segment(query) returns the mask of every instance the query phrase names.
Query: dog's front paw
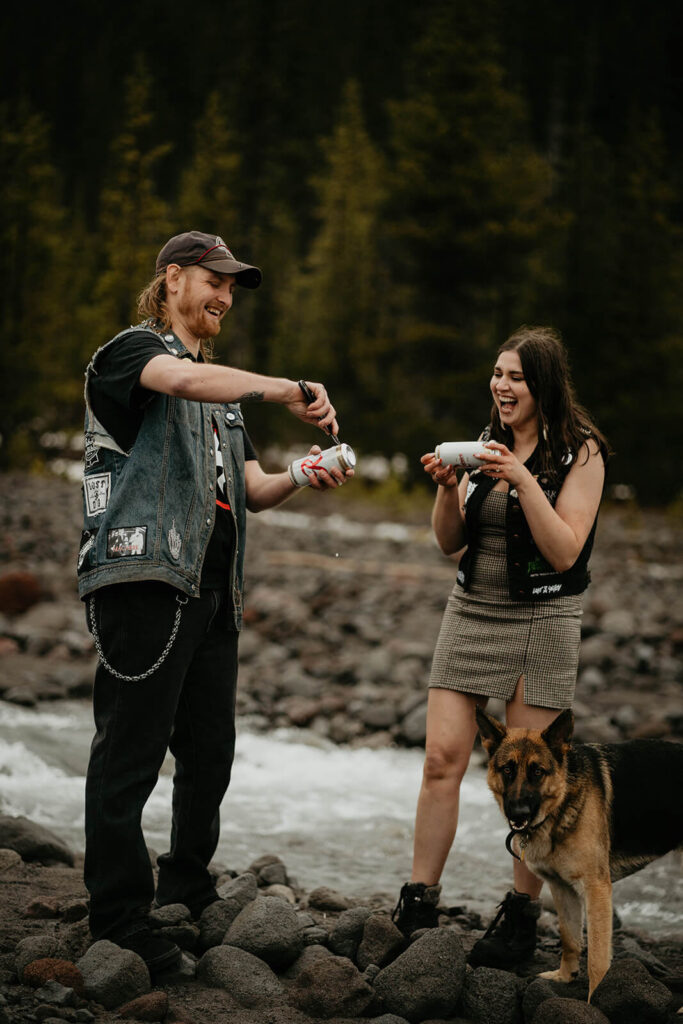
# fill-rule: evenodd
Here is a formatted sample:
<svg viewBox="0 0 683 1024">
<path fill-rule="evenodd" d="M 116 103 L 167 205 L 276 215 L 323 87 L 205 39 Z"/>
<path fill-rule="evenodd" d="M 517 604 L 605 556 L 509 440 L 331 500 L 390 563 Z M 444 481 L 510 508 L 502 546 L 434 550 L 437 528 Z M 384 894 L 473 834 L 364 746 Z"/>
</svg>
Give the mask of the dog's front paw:
<svg viewBox="0 0 683 1024">
<path fill-rule="evenodd" d="M 551 971 L 541 972 L 538 977 L 552 981 L 568 983 L 576 979 L 578 975 L 578 970 L 574 971 L 573 972 L 565 968 L 560 967 L 559 969 Z"/>
</svg>

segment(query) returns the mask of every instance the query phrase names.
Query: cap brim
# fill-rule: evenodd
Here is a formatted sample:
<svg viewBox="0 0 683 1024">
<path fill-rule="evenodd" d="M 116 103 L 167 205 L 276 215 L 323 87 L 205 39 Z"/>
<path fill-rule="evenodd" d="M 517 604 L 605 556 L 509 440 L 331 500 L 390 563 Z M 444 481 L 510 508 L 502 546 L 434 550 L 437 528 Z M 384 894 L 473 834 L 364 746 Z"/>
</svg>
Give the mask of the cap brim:
<svg viewBox="0 0 683 1024">
<path fill-rule="evenodd" d="M 197 265 L 209 268 L 219 273 L 235 275 L 236 283 L 241 286 L 252 289 L 256 288 L 260 285 L 262 278 L 262 274 L 259 268 L 236 261 L 224 258 L 213 260 L 202 260 Z"/>
</svg>

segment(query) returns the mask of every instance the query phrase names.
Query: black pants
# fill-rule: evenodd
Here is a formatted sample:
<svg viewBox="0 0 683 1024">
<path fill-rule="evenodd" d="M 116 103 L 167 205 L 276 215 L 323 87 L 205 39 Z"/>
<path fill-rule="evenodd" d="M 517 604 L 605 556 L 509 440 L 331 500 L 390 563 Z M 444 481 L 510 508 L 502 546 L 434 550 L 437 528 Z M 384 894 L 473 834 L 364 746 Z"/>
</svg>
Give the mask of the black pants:
<svg viewBox="0 0 683 1024">
<path fill-rule="evenodd" d="M 219 833 L 219 808 L 229 783 L 235 743 L 235 709 L 238 633 L 231 629 L 225 592 L 206 590 L 183 606 L 179 631 L 168 657 L 152 675 L 139 682 L 120 681 L 99 663 L 94 685 L 94 714 L 96 727 L 86 779 L 86 847 L 84 877 L 90 896 L 90 929 L 96 939 L 123 933 L 144 917 L 154 896 L 153 874 L 141 827 L 142 810 L 155 785 L 167 749 L 175 758 L 170 852 L 158 857 L 157 901 L 161 904 L 198 902 L 214 891 L 207 867 L 215 851 Z M 104 588 L 94 596 L 96 621 L 105 658 L 114 669 L 128 676 L 144 672 L 155 662 L 169 638 L 177 606 L 175 590 L 163 583 L 129 583 Z"/>
</svg>

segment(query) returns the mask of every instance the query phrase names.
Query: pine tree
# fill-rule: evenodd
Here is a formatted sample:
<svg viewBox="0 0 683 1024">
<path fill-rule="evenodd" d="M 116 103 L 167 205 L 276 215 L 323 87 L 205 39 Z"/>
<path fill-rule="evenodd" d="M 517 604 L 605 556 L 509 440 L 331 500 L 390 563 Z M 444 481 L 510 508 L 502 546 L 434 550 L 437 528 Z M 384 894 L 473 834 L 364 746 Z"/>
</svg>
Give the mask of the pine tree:
<svg viewBox="0 0 683 1024">
<path fill-rule="evenodd" d="M 156 176 L 159 162 L 169 153 L 170 145 L 153 141 L 154 116 L 150 108 L 151 79 L 143 61 L 138 59 L 135 69 L 125 82 L 125 110 L 122 131 L 114 138 L 111 149 L 110 173 L 102 192 L 98 230 L 103 265 L 95 282 L 93 307 L 83 313 L 91 334 L 93 350 L 122 328 L 136 322 L 136 296 L 153 275 L 157 253 L 170 234 L 168 206 L 157 192 Z"/>
<path fill-rule="evenodd" d="M 0 106 L 0 156 L 4 186 L 0 217 L 0 271 L 3 281 L 3 300 L 0 327 L 0 379 L 3 383 L 0 404 L 0 463 L 6 465 L 37 457 L 36 437 L 41 431 L 59 422 L 59 415 L 74 397 L 75 388 L 82 389 L 82 377 L 73 378 L 69 357 L 72 338 L 71 321 L 74 299 L 72 266 L 77 258 L 77 240 L 73 232 L 68 232 L 58 176 L 51 158 L 49 134 L 44 118 L 23 102 L 14 107 Z"/>
<path fill-rule="evenodd" d="M 383 255 L 383 207 L 386 197 L 384 160 L 365 128 L 358 82 L 352 80 L 345 86 L 334 131 L 322 143 L 323 169 L 311 179 L 317 200 L 315 211 L 318 227 L 301 273 L 286 272 L 293 282 L 278 293 L 281 324 L 278 349 L 282 373 L 294 361 L 301 375 L 322 379 L 329 388 L 341 417 L 348 421 L 353 416 L 354 437 L 359 445 L 375 449 L 381 436 L 379 430 L 391 404 L 390 389 L 392 311 L 395 304 Z"/>
</svg>

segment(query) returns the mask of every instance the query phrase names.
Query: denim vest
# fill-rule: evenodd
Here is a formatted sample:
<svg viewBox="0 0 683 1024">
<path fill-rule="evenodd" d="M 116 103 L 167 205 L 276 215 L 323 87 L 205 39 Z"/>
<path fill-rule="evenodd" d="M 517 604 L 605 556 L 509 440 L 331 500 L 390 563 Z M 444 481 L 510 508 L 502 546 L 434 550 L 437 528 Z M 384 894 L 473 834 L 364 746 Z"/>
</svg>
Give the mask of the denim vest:
<svg viewBox="0 0 683 1024">
<path fill-rule="evenodd" d="M 597 514 L 581 552 L 572 567 L 564 572 L 556 572 L 538 550 L 523 512 L 516 490 L 512 487 L 507 494 L 506 517 L 506 556 L 510 599 L 514 601 L 543 601 L 562 596 L 582 594 L 590 582 L 590 574 L 587 567 L 593 545 L 597 523 Z M 469 590 L 478 537 L 482 504 L 497 481 L 475 469 L 470 475 L 465 503 L 465 522 L 467 547 L 460 560 L 457 576 L 457 581 L 465 591 Z M 541 474 L 536 480 L 553 508 L 560 490 L 573 461 L 569 454 L 554 482 Z M 524 465 L 533 472 L 534 452 Z"/>
<path fill-rule="evenodd" d="M 231 565 L 226 567 L 226 585 L 232 593 L 234 628 L 241 628 L 246 511 L 244 460 L 244 422 L 239 404 L 203 403 L 157 393 L 148 401 L 136 440 L 130 452 L 124 452 L 94 415 L 88 389 L 102 352 L 132 331 L 146 330 L 162 340 L 169 353 L 179 358 L 192 358 L 176 334 L 159 332 L 146 323 L 122 332 L 95 353 L 86 369 L 85 396 L 85 461 L 83 487 L 84 526 L 77 566 L 79 595 L 84 598 L 98 588 L 117 583 L 153 580 L 168 583 L 189 596 L 199 596 L 202 565 L 214 525 L 216 472 L 214 421 L 223 455 L 228 499 L 235 524 L 236 541 Z"/>
</svg>

